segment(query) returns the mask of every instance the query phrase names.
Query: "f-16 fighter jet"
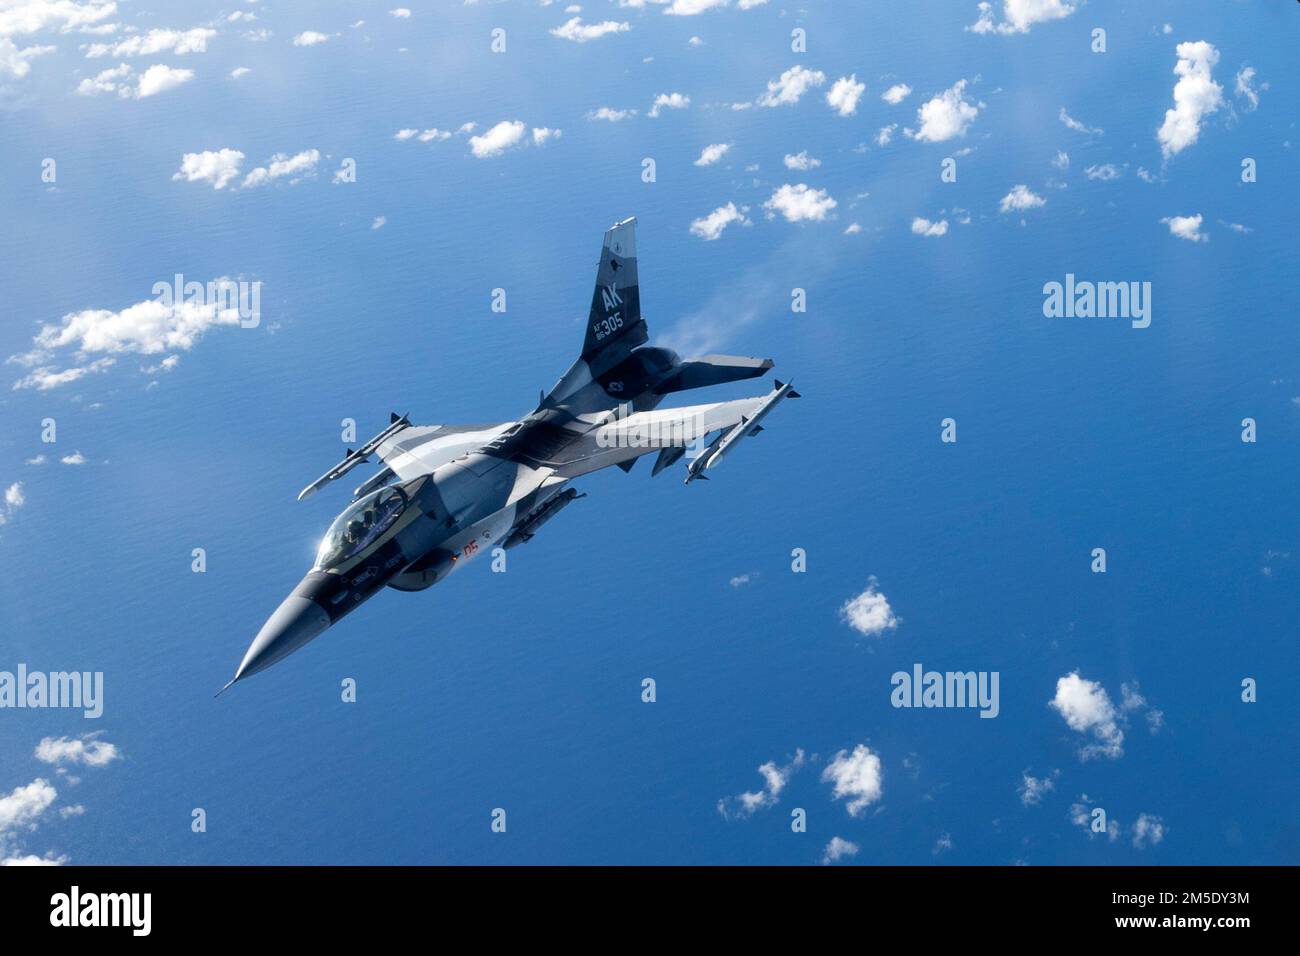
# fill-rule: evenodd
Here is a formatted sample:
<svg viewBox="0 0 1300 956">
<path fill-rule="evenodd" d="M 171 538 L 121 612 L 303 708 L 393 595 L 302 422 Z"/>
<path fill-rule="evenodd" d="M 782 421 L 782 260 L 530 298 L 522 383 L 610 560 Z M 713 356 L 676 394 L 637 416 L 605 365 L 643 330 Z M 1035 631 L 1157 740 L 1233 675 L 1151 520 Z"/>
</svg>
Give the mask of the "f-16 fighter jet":
<svg viewBox="0 0 1300 956">
<path fill-rule="evenodd" d="M 634 218 L 625 219 L 605 232 L 581 355 L 536 408 L 518 421 L 471 425 L 414 425 L 394 413 L 388 426 L 299 493 L 300 501 L 378 455 L 383 467 L 354 490 L 354 500 L 335 520 L 321 542 L 315 564 L 259 630 L 228 686 L 272 666 L 313 639 L 386 586 L 407 592 L 427 589 L 484 552 L 526 543 L 557 513 L 582 496 L 569 484 L 575 479 L 612 465 L 629 472 L 639 457 L 655 451 L 654 476 L 684 457 L 688 448 L 703 449 L 686 464 L 686 483 L 705 478 L 740 441 L 762 430 L 761 421 L 783 399 L 800 397 L 789 385 L 777 381 L 773 391 L 755 398 L 656 410 L 670 393 L 761 376 L 773 366 L 772 360 L 716 355 L 684 360 L 667 348 L 645 346 L 649 335 L 641 314 Z"/>
</svg>

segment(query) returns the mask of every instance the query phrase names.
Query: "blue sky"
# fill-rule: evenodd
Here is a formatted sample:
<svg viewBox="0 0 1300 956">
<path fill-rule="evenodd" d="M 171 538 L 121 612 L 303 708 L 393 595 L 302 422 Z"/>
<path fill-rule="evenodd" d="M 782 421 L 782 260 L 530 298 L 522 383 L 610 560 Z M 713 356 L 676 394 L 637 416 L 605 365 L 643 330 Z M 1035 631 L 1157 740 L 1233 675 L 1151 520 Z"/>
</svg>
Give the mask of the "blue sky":
<svg viewBox="0 0 1300 956">
<path fill-rule="evenodd" d="M 105 710 L 0 709 L 0 858 L 74 863 L 1294 863 L 1298 860 L 1294 698 L 1300 386 L 1294 269 L 1297 9 L 1285 3 L 933 2 L 929 3 L 513 2 L 74 4 L 0 1 L 0 169 L 4 202 L 0 505 L 0 669 L 103 672 Z M 340 421 L 377 431 L 396 410 L 419 422 L 507 421 L 527 411 L 577 355 L 602 230 L 636 214 L 643 307 L 654 340 L 681 350 L 766 356 L 802 391 L 706 485 L 637 469 L 583 479 L 583 498 L 494 575 L 485 562 L 422 594 L 385 593 L 290 660 L 213 700 L 261 623 L 309 566 L 321 533 L 346 502 L 336 488 L 299 505 L 293 496 L 340 455 Z M 999 712 L 892 706 L 892 674 L 923 670 L 998 673 Z M 1044 316 L 1044 285 L 1078 281 L 1150 283 L 1150 319 Z M 261 283 L 259 320 L 162 304 L 153 289 L 175 277 Z"/>
</svg>

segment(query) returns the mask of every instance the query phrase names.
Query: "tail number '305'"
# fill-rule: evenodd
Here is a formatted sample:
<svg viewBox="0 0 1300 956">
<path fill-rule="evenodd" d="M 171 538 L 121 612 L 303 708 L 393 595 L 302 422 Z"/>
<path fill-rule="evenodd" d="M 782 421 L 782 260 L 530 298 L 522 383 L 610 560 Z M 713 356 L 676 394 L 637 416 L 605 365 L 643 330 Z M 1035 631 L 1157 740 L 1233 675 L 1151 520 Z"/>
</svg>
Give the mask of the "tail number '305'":
<svg viewBox="0 0 1300 956">
<path fill-rule="evenodd" d="M 614 333 L 624 325 L 621 315 L 614 314 L 601 321 L 596 323 L 592 326 L 593 332 L 598 341 Z"/>
</svg>

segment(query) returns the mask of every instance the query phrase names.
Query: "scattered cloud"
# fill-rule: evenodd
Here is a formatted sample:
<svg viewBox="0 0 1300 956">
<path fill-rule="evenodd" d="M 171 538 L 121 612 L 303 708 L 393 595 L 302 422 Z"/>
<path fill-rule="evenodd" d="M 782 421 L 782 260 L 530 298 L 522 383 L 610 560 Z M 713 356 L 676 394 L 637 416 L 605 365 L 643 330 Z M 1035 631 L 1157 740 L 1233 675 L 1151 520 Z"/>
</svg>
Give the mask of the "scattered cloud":
<svg viewBox="0 0 1300 956">
<path fill-rule="evenodd" d="M 694 162 L 695 166 L 703 167 L 715 164 L 719 161 L 726 155 L 730 148 L 730 144 L 723 143 L 707 145 L 701 152 L 700 156 Z"/>
<path fill-rule="evenodd" d="M 287 179 L 291 185 L 298 183 L 304 177 L 313 175 L 322 154 L 316 149 L 308 149 L 291 156 L 284 153 L 279 153 L 272 156 L 266 166 L 256 167 L 245 176 L 242 183 L 242 188 L 253 188 L 269 184 L 279 179 Z"/>
<path fill-rule="evenodd" d="M 881 99 L 891 105 L 897 105 L 910 95 L 913 91 L 912 87 L 899 83 L 891 86 L 881 94 Z"/>
<path fill-rule="evenodd" d="M 1157 816 L 1141 813 L 1133 827 L 1132 838 L 1132 845 L 1139 850 L 1159 844 L 1164 838 L 1166 829 L 1161 818 Z"/>
<path fill-rule="evenodd" d="M 96 76 L 84 79 L 78 84 L 76 91 L 79 95 L 94 96 L 104 93 L 114 93 L 124 99 L 143 99 L 175 88 L 192 80 L 196 74 L 192 70 L 176 68 L 163 64 L 152 64 L 141 74 L 137 75 L 129 64 L 124 64 L 99 72 Z"/>
<path fill-rule="evenodd" d="M 916 120 L 919 128 L 915 132 L 907 130 L 908 135 L 920 142 L 939 142 L 964 135 L 972 122 L 977 118 L 980 106 L 967 101 L 965 93 L 969 81 L 962 79 L 946 90 L 936 95 L 918 109 Z"/>
<path fill-rule="evenodd" d="M 217 30 L 205 27 L 198 27 L 188 30 L 152 29 L 144 33 L 135 34 L 116 42 L 90 44 L 85 49 L 86 58 L 97 58 L 107 56 L 117 59 L 127 57 L 148 56 L 166 53 L 181 55 L 206 52 L 208 41 L 217 35 Z"/>
<path fill-rule="evenodd" d="M 1063 105 L 1059 111 L 1058 115 L 1059 121 L 1068 127 L 1069 129 L 1091 135 L 1100 135 L 1104 134 L 1104 130 L 1097 127 L 1091 127 L 1081 121 L 1076 119 L 1069 114 Z"/>
<path fill-rule="evenodd" d="M 885 595 L 878 590 L 876 577 L 871 576 L 867 586 L 862 592 L 846 601 L 840 608 L 840 614 L 843 621 L 861 634 L 868 637 L 878 637 L 891 630 L 896 630 L 899 620 Z"/>
<path fill-rule="evenodd" d="M 1258 108 L 1260 97 L 1260 91 L 1268 90 L 1269 84 L 1263 83 L 1256 87 L 1253 82 L 1257 71 L 1251 66 L 1245 66 L 1235 75 L 1235 92 L 1238 97 L 1247 100 L 1247 110 L 1252 111 Z"/>
<path fill-rule="evenodd" d="M 1005 213 L 1013 211 L 1022 211 L 1042 207 L 1047 203 L 1046 199 L 1032 192 L 1026 185 L 1019 184 L 1012 187 L 1010 192 L 1000 200 L 999 207 L 1000 212 Z"/>
<path fill-rule="evenodd" d="M 57 738 L 49 737 L 43 738 L 35 749 L 35 757 L 40 761 L 54 766 L 79 765 L 90 767 L 103 767 L 122 756 L 115 744 L 99 739 L 94 735 L 85 735 L 78 738 L 61 737 Z"/>
<path fill-rule="evenodd" d="M 578 43 L 585 43 L 613 33 L 627 32 L 631 29 L 629 22 L 618 22 L 609 20 L 598 23 L 583 23 L 580 16 L 574 16 L 562 25 L 549 31 L 552 36 Z"/>
<path fill-rule="evenodd" d="M 1067 0 L 1003 0 L 1003 19 L 999 22 L 994 23 L 994 10 L 991 2 L 981 2 L 977 5 L 978 13 L 977 21 L 965 29 L 978 34 L 1025 34 L 1035 24 L 1068 17 L 1076 11 L 1076 6 Z"/>
<path fill-rule="evenodd" d="M 827 103 L 839 116 L 844 117 L 852 116 L 856 113 L 858 103 L 866 88 L 865 84 L 857 81 L 855 73 L 847 77 L 842 77 L 835 82 L 826 96 Z"/>
<path fill-rule="evenodd" d="M 1027 769 L 1022 774 L 1022 782 L 1017 791 L 1024 806 L 1035 806 L 1039 804 L 1045 794 L 1055 789 L 1055 778 L 1059 775 L 1059 770 L 1053 770 L 1051 774 L 1040 778 L 1033 777 Z"/>
<path fill-rule="evenodd" d="M 822 71 L 809 70 L 800 65 L 795 65 L 781 74 L 777 79 L 768 82 L 766 91 L 757 98 L 758 105 L 764 107 L 775 107 L 796 104 L 805 93 L 810 89 L 822 86 L 826 80 L 826 75 Z"/>
<path fill-rule="evenodd" d="M 689 229 L 690 233 L 707 241 L 718 239 L 727 226 L 733 223 L 738 223 L 742 225 L 750 225 L 750 221 L 746 217 L 747 207 L 737 208 L 733 202 L 728 202 L 707 215 L 691 222 Z"/>
<path fill-rule="evenodd" d="M 824 770 L 821 779 L 832 784 L 832 797 L 837 800 L 846 799 L 849 816 L 858 817 L 873 803 L 880 799 L 883 792 L 882 764 L 879 756 L 864 744 L 859 744 L 851 751 L 840 750 Z"/>
<path fill-rule="evenodd" d="M 1202 120 L 1219 109 L 1223 99 L 1222 88 L 1212 77 L 1212 69 L 1218 63 L 1220 55 L 1216 48 L 1207 41 L 1182 42 L 1176 46 L 1177 60 L 1173 72 L 1179 77 L 1173 89 L 1174 107 L 1166 112 L 1164 121 L 1156 133 L 1163 155 L 1167 159 L 1193 145 L 1199 137 Z"/>
<path fill-rule="evenodd" d="M 690 105 L 690 97 L 675 91 L 667 94 L 658 94 L 655 98 L 648 114 L 651 118 L 658 118 L 663 109 L 685 109 Z"/>
<path fill-rule="evenodd" d="M 1098 683 L 1081 677 L 1076 671 L 1058 679 L 1055 696 L 1049 703 L 1063 718 L 1072 731 L 1093 737 L 1095 742 L 1082 746 L 1079 751 L 1080 759 L 1085 760 L 1100 756 L 1116 759 L 1123 755 L 1124 732 L 1120 725 L 1120 717 L 1104 687 Z"/>
<path fill-rule="evenodd" d="M 1084 172 L 1086 177 L 1091 180 L 1096 180 L 1106 182 L 1112 181 L 1122 176 L 1122 170 L 1111 163 L 1092 165 L 1085 168 Z"/>
<path fill-rule="evenodd" d="M 498 156 L 521 143 L 526 133 L 526 126 L 522 121 L 501 121 L 481 135 L 471 137 L 469 141 L 472 155 L 479 159 Z"/>
<path fill-rule="evenodd" d="M 724 798 L 718 801 L 717 808 L 720 814 L 726 819 L 745 818 L 751 816 L 758 810 L 775 805 L 793 774 L 805 764 L 806 758 L 803 749 L 797 749 L 793 757 L 785 765 L 777 765 L 775 761 L 768 761 L 758 767 L 758 772 L 763 779 L 763 786 L 760 790 L 744 792 L 732 798 Z"/>
<path fill-rule="evenodd" d="M 1190 216 L 1176 216 L 1161 218 L 1160 223 L 1168 225 L 1171 234 L 1176 237 L 1194 242 L 1209 242 L 1209 236 L 1200 230 L 1204 219 L 1202 213 Z"/>
<path fill-rule="evenodd" d="M 828 865 L 844 859 L 856 856 L 861 849 L 858 844 L 834 835 L 824 849 L 822 859 L 823 865 Z"/>
<path fill-rule="evenodd" d="M 815 158 L 810 156 L 807 150 L 803 150 L 797 154 L 785 154 L 783 161 L 787 169 L 801 171 L 806 171 L 821 166 L 821 161 Z"/>
<path fill-rule="evenodd" d="M 949 224 L 946 219 L 932 221 L 922 217 L 914 217 L 911 224 L 911 232 L 916 235 L 927 237 L 942 237 L 948 232 Z"/>
<path fill-rule="evenodd" d="M 293 46 L 306 47 L 313 46 L 325 43 L 332 39 L 330 35 L 316 31 L 308 30 L 295 35 L 292 40 Z"/>
<path fill-rule="evenodd" d="M 838 204 L 824 189 L 814 189 L 805 184 L 801 183 L 796 185 L 785 184 L 778 188 L 764 204 L 770 219 L 779 213 L 789 222 L 812 221 L 823 221 Z"/>
<path fill-rule="evenodd" d="M 637 114 L 636 109 L 628 109 L 620 110 L 603 106 L 593 111 L 589 111 L 586 115 L 586 119 L 613 122 L 618 122 Z"/>
<path fill-rule="evenodd" d="M 228 148 L 218 150 L 183 154 L 180 168 L 172 177 L 173 181 L 182 180 L 189 182 L 208 182 L 217 190 L 222 189 L 238 177 L 245 154 L 240 151 Z"/>
</svg>

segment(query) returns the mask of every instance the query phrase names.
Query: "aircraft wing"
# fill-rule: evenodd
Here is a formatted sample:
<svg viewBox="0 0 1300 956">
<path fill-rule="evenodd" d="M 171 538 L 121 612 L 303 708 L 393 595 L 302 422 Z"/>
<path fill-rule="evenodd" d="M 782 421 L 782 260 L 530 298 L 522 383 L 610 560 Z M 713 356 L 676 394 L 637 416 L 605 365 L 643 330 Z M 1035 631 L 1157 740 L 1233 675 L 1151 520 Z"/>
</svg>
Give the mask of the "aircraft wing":
<svg viewBox="0 0 1300 956">
<path fill-rule="evenodd" d="M 682 457 L 688 447 L 696 445 L 703 448 L 705 435 L 722 431 L 732 444 L 760 429 L 757 422 L 784 397 L 799 397 L 788 386 L 777 383 L 778 387 L 767 395 L 730 401 L 634 413 L 618 418 L 611 415 L 586 435 L 580 453 L 556 467 L 555 473 L 565 478 L 573 478 L 613 465 L 629 468 L 632 461 L 651 452 L 660 452 L 660 457 L 654 470 L 655 474 Z"/>
<path fill-rule="evenodd" d="M 409 480 L 431 472 L 442 465 L 480 448 L 495 439 L 516 423 L 509 422 L 494 424 L 410 426 L 385 439 L 376 449 L 385 464 L 403 481 Z"/>
</svg>

